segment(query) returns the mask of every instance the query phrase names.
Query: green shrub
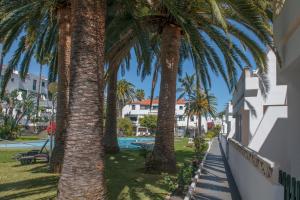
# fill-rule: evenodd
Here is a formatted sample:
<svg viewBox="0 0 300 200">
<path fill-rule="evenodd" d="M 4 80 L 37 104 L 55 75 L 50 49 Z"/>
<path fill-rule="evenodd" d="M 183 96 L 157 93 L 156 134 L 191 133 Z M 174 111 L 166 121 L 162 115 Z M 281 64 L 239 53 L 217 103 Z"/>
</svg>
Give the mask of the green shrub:
<svg viewBox="0 0 300 200">
<path fill-rule="evenodd" d="M 119 118 L 118 121 L 117 125 L 119 130 L 123 135 L 127 136 L 131 136 L 135 135 L 133 133 L 133 126 L 131 120 L 129 118 L 125 117 L 126 118 Z"/>
<path fill-rule="evenodd" d="M 204 138 L 205 137 L 196 137 L 194 140 L 194 148 L 195 154 L 197 161 L 199 161 L 200 162 L 202 158 L 202 156 L 205 152 L 207 148 L 208 145 L 207 144 Z"/>
<path fill-rule="evenodd" d="M 194 175 L 194 167 L 189 163 L 185 163 L 183 167 L 181 168 L 177 178 L 178 184 L 177 193 L 182 194 L 187 190 L 191 182 L 191 180 Z"/>
<path fill-rule="evenodd" d="M 172 193 L 175 191 L 176 191 L 176 190 L 178 186 L 177 181 L 177 177 L 171 176 L 167 174 L 161 174 L 164 176 L 163 181 L 162 179 L 163 184 L 167 186 L 167 190 Z"/>
<path fill-rule="evenodd" d="M 206 133 L 206 138 L 211 139 L 217 136 L 218 135 L 215 131 L 211 130 Z"/>
<path fill-rule="evenodd" d="M 16 139 L 17 136 L 20 130 L 20 127 L 15 124 L 16 122 L 14 120 L 10 119 L 8 119 L 5 124 L 0 127 L 0 138 L 8 140 Z"/>
<path fill-rule="evenodd" d="M 155 115 L 149 115 L 147 116 L 148 115 L 144 116 L 144 117 L 140 119 L 140 125 L 147 128 L 150 132 L 152 134 L 154 134 L 156 130 L 157 126 L 157 116 Z"/>
</svg>

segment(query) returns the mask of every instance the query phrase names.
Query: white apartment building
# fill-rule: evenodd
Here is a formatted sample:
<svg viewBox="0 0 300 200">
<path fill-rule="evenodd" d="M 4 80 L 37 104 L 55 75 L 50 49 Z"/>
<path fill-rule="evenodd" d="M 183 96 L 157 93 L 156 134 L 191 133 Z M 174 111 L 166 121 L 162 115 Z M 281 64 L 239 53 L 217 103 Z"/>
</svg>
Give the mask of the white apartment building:
<svg viewBox="0 0 300 200">
<path fill-rule="evenodd" d="M 35 104 L 37 100 L 38 87 L 39 83 L 39 76 L 34 74 L 29 73 L 24 80 L 21 79 L 18 71 L 14 70 L 8 83 L 6 87 L 6 92 L 9 93 L 15 90 L 19 90 L 27 93 L 35 94 Z M 46 112 L 41 115 L 49 117 L 51 115 L 52 111 L 52 101 L 49 100 L 48 95 L 48 81 L 46 77 L 42 76 L 41 78 L 40 97 L 40 101 L 39 106 L 45 108 Z M 30 121 L 27 120 L 27 117 L 24 117 L 21 121 L 20 123 L 24 125 L 27 124 L 25 125 L 33 126 Z M 1 78 L 2 79 L 6 69 L 6 66 L 3 66 Z M 40 123 L 38 124 L 34 124 L 35 127 L 35 125 L 39 125 L 43 126 L 44 124 L 45 123 Z"/>
<path fill-rule="evenodd" d="M 20 90 L 29 93 L 38 94 L 39 76 L 31 73 L 29 73 L 24 80 L 21 79 L 18 71 L 14 70 L 8 83 L 6 87 L 6 92 L 10 93 L 11 92 L 15 90 Z M 40 102 L 40 106 L 48 108 L 52 108 L 51 107 L 52 102 L 48 100 L 48 81 L 46 77 L 42 76 L 41 81 L 41 89 L 40 93 L 41 95 Z M 2 79 L 6 69 L 6 66 L 3 66 L 1 78 Z"/>
<path fill-rule="evenodd" d="M 150 110 L 150 100 L 144 100 L 140 101 L 132 102 L 123 107 L 122 112 L 122 117 L 129 117 L 132 122 L 137 136 L 142 135 L 148 135 L 149 133 L 150 132 L 146 128 L 141 126 L 139 122 L 140 119 L 147 115 L 157 115 L 158 113 L 159 101 L 157 100 L 153 100 L 152 104 L 152 108 Z M 176 117 L 175 133 L 179 136 L 183 136 L 185 132 L 187 125 L 187 117 L 185 113 L 186 106 L 186 102 L 182 99 L 181 99 L 177 101 L 175 109 Z M 189 127 L 190 133 L 194 134 L 198 125 L 198 117 L 196 116 L 191 116 L 189 120 Z M 207 125 L 206 118 L 202 116 L 202 130 L 206 132 L 207 130 Z"/>
<path fill-rule="evenodd" d="M 299 146 L 300 136 L 299 132 L 300 94 L 300 80 L 299 76 L 300 72 L 300 4 L 300 0 L 274 0 L 275 9 L 274 26 L 274 38 L 277 49 L 281 59 L 281 67 L 272 52 L 268 52 L 269 64 L 269 72 L 267 76 L 269 80 L 269 90 L 267 95 L 264 95 L 264 89 L 261 78 L 256 72 L 249 69 L 245 69 L 238 83 L 237 88 L 233 95 L 232 104 L 229 104 L 227 120 L 230 128 L 226 134 L 220 136 L 221 144 L 226 156 L 234 178 L 243 199 L 255 200 L 256 199 L 268 199 L 270 200 L 293 199 L 296 193 L 300 194 L 289 187 L 299 188 L 300 174 L 300 150 Z"/>
</svg>

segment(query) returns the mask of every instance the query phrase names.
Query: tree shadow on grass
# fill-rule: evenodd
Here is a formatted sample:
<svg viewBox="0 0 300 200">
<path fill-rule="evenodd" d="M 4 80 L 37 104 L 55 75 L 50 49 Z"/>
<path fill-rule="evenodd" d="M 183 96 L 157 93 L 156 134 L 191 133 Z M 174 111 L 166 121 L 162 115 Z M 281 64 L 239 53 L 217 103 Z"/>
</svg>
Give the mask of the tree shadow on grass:
<svg viewBox="0 0 300 200">
<path fill-rule="evenodd" d="M 39 188 L 31 190 L 19 192 L 12 194 L 6 195 L 1 197 L 1 200 L 6 200 L 19 199 L 23 199 L 30 196 L 38 194 L 42 194 L 50 191 L 57 188 L 55 187 L 57 186 L 51 186 L 49 187 Z M 38 198 L 40 200 L 54 200 L 56 197 L 56 195 L 49 195 L 49 196 Z M 1 188 L 1 184 L 0 186 Z"/>
<path fill-rule="evenodd" d="M 12 182 L 8 183 L 0 184 L 1 192 L 13 190 L 16 190 L 37 188 L 45 187 L 56 188 L 58 181 L 58 177 L 54 176 L 49 176 L 47 177 L 43 177 L 31 179 L 29 179 L 21 181 Z"/>
</svg>

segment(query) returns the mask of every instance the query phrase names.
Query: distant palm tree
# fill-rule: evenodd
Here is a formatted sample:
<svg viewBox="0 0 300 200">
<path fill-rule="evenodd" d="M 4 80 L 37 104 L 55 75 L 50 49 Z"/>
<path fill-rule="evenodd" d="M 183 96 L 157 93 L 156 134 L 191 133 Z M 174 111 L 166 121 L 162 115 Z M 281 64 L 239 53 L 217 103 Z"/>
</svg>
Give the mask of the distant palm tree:
<svg viewBox="0 0 300 200">
<path fill-rule="evenodd" d="M 142 89 L 136 89 L 135 93 L 136 95 L 136 99 L 139 101 L 141 101 L 145 99 L 145 91 Z"/>
<path fill-rule="evenodd" d="M 119 81 L 118 80 L 117 87 L 117 99 L 119 110 L 119 117 L 121 117 L 122 111 L 122 109 L 125 105 L 127 103 L 134 100 L 136 95 L 135 90 L 135 86 L 131 83 L 124 79 L 123 79 Z"/>
<path fill-rule="evenodd" d="M 216 110 L 217 102 L 216 97 L 210 94 L 206 94 L 197 90 L 196 90 L 194 94 L 191 96 L 190 113 L 193 115 L 197 115 L 198 117 L 198 133 L 200 133 L 196 136 L 200 136 L 202 133 L 202 116 L 207 116 L 209 115 L 213 117 L 215 116 L 217 112 Z"/>
<path fill-rule="evenodd" d="M 190 110 L 190 104 L 193 91 L 194 93 L 195 87 L 195 74 L 191 75 L 189 75 L 186 73 L 184 78 L 180 78 L 179 81 L 181 85 L 180 88 L 177 89 L 177 92 L 180 92 L 178 99 L 180 99 L 186 96 L 187 96 L 187 103 L 186 107 L 185 112 L 187 116 L 187 122 L 186 131 L 186 135 L 188 135 L 189 129 Z"/>
</svg>

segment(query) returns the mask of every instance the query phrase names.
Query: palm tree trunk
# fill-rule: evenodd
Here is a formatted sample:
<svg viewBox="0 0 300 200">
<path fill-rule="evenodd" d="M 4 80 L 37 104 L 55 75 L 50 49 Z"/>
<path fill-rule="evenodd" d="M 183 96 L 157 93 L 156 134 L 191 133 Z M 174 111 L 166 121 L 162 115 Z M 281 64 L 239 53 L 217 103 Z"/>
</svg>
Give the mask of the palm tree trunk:
<svg viewBox="0 0 300 200">
<path fill-rule="evenodd" d="M 176 162 L 174 150 L 174 130 L 175 118 L 176 90 L 176 83 L 178 67 L 179 57 L 180 39 L 181 35 L 180 30 L 178 27 L 171 25 L 166 25 L 162 33 L 161 60 L 162 67 L 160 88 L 159 101 L 158 120 L 157 131 L 155 139 L 155 143 L 153 151 L 151 155 L 148 159 L 146 163 L 146 168 L 149 170 L 155 170 L 169 172 L 176 172 Z"/>
<path fill-rule="evenodd" d="M 69 6 L 58 9 L 59 31 L 58 59 L 58 84 L 57 103 L 56 126 L 55 144 L 52 155 L 50 163 L 50 170 L 55 173 L 60 173 L 62 166 L 64 151 L 64 139 L 66 131 L 68 112 L 69 86 L 70 76 L 71 42 L 71 32 L 70 28 L 71 24 L 71 8 Z"/>
<path fill-rule="evenodd" d="M 2 51 L 1 49 L 0 56 L 0 78 L 1 76 L 0 80 L 2 81 L 2 72 L 3 66 L 4 56 Z M 1 82 L 0 81 L 0 83 L 1 83 Z"/>
<path fill-rule="evenodd" d="M 118 71 L 116 67 L 116 70 L 112 70 L 110 74 L 109 73 L 108 85 L 107 96 L 107 100 L 106 121 L 105 125 L 104 142 L 104 149 L 106 153 L 116 153 L 120 151 L 118 143 L 117 134 L 117 83 L 117 79 Z M 111 66 L 109 67 L 113 67 L 115 66 Z"/>
<path fill-rule="evenodd" d="M 202 132 L 202 120 L 201 113 L 198 117 L 198 136 L 197 134 L 198 137 L 201 136 Z"/>
<path fill-rule="evenodd" d="M 44 65 L 40 64 L 39 77 L 38 87 L 37 98 L 36 111 L 37 111 L 36 115 L 36 119 L 38 118 L 39 114 L 39 109 L 40 99 L 41 87 L 42 71 L 43 66 Z"/>
<path fill-rule="evenodd" d="M 189 136 L 189 127 L 190 113 L 190 100 L 189 98 L 188 106 L 187 110 L 188 109 L 187 115 L 187 119 L 186 132 L 186 136 Z"/>
<path fill-rule="evenodd" d="M 77 199 L 88 200 L 99 200 L 106 199 L 106 191 L 104 175 L 104 153 L 102 144 L 103 132 L 103 84 L 104 56 L 105 15 L 106 15 L 106 0 L 71 0 L 72 12 L 72 25 L 71 29 L 72 33 L 71 40 L 71 65 L 70 88 L 69 105 L 68 122 L 65 143 L 65 150 L 63 166 L 58 188 L 58 200 L 73 200 Z"/>
</svg>

